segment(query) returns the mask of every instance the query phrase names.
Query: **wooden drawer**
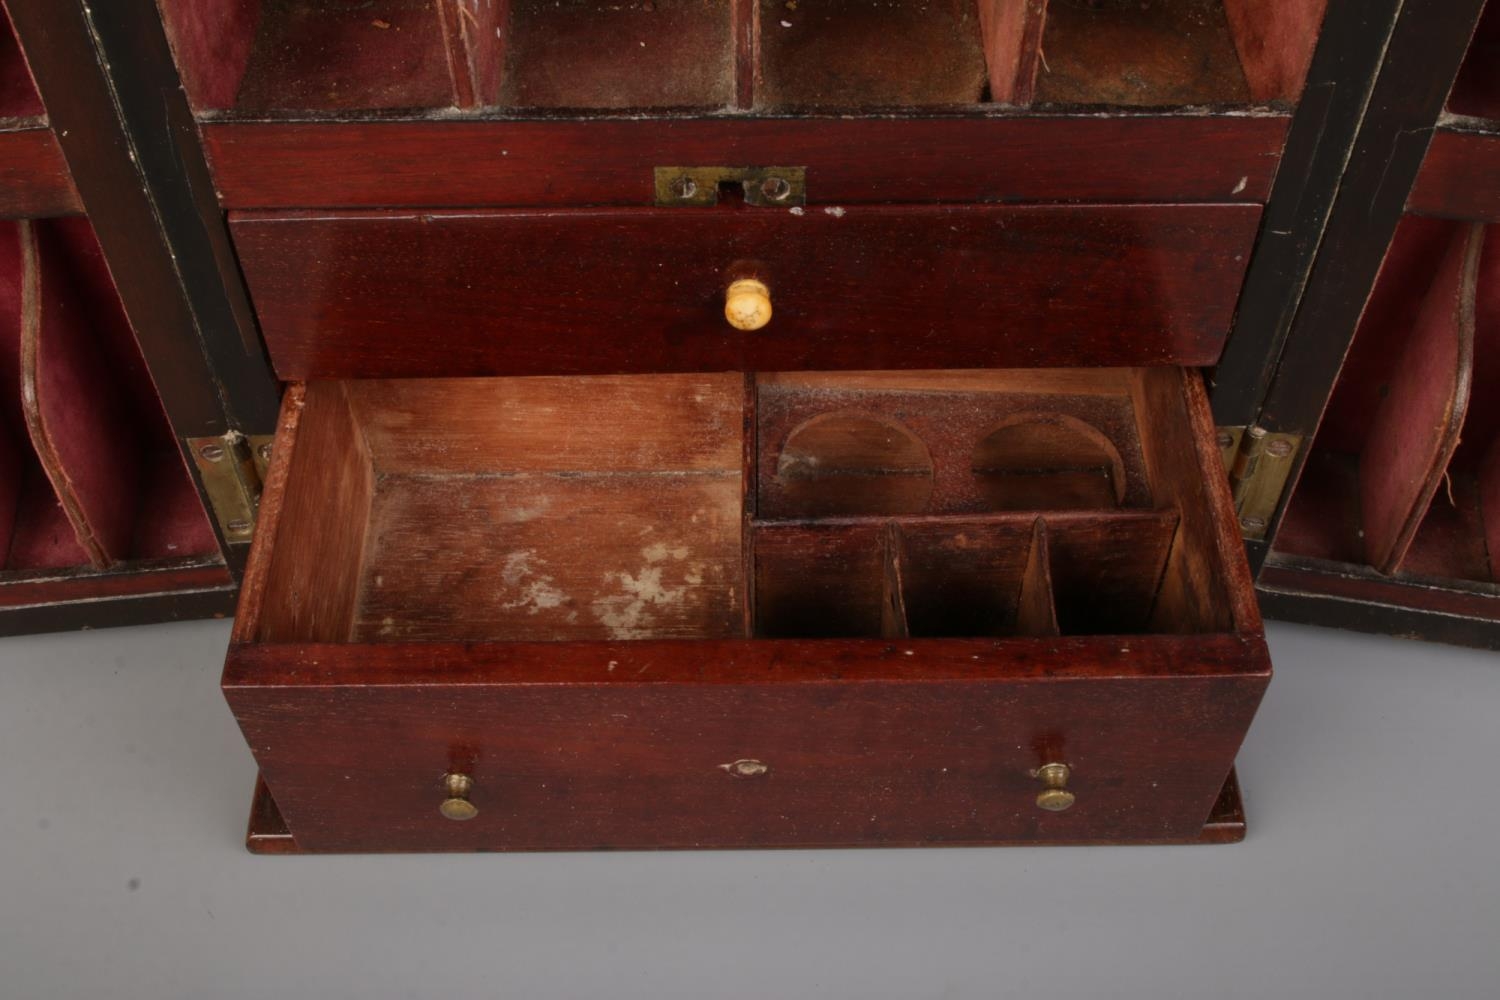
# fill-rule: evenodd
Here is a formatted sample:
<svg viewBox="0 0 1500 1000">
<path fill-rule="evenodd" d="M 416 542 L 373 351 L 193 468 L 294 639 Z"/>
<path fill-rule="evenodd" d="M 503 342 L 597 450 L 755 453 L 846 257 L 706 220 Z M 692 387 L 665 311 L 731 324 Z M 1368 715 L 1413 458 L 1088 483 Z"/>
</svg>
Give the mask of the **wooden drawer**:
<svg viewBox="0 0 1500 1000">
<path fill-rule="evenodd" d="M 1269 663 L 1199 376 L 1176 368 L 1080 370 L 342 381 L 293 385 L 287 395 L 223 686 L 286 827 L 282 838 L 251 842 L 309 851 L 911 844 L 1200 840 L 1269 676 Z M 1067 764 L 1071 809 L 1039 809 L 1039 768 Z M 446 774 L 466 776 L 472 820 L 445 818 Z"/>
<path fill-rule="evenodd" d="M 830 206 L 442 212 L 233 213 L 231 227 L 275 369 L 285 379 L 774 370 L 1101 365 L 1213 365 L 1219 358 L 1259 220 L 1259 205 Z M 774 309 L 769 324 L 753 332 L 735 330 L 724 319 L 726 288 L 747 276 L 766 283 Z"/>
</svg>

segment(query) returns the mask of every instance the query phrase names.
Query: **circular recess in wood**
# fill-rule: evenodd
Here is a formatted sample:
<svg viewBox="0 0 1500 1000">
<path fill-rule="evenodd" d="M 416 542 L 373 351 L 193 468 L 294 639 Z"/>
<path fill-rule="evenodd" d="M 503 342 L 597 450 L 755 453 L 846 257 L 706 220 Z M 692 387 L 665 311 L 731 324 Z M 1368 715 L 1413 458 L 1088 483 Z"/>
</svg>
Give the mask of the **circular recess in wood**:
<svg viewBox="0 0 1500 1000">
<path fill-rule="evenodd" d="M 1056 510 L 1114 508 L 1123 502 L 1127 483 L 1124 463 L 1118 450 L 1108 435 L 1084 421 L 1065 414 L 1032 412 L 1015 414 L 991 429 L 978 443 L 973 453 L 972 468 L 989 508 L 996 510 Z"/>
<path fill-rule="evenodd" d="M 832 516 L 914 514 L 926 509 L 933 490 L 933 462 L 926 445 L 908 429 L 894 420 L 862 411 L 836 411 L 815 416 L 791 430 L 777 459 L 776 478 L 786 503 L 782 505 L 791 516 Z"/>
</svg>

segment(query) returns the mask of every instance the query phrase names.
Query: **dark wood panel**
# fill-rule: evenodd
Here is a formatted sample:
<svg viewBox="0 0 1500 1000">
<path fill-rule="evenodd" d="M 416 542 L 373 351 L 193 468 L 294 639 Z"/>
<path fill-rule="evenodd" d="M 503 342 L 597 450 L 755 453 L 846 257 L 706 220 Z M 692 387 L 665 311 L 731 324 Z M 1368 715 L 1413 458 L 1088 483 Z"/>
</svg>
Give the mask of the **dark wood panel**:
<svg viewBox="0 0 1500 1000">
<path fill-rule="evenodd" d="M 1225 116 L 1183 114 L 1124 116 L 983 116 L 866 118 L 648 118 L 583 120 L 290 122 L 212 121 L 202 127 L 222 201 L 229 208 L 527 205 L 650 205 L 654 199 L 653 169 L 658 166 L 805 166 L 811 200 L 815 203 L 977 201 L 1265 201 L 1290 119 L 1280 114 Z"/>
<path fill-rule="evenodd" d="M 231 225 L 276 370 L 283 379 L 700 371 L 1176 364 L 1205 366 L 1217 360 L 1259 214 L 1253 205 L 1068 207 L 930 206 L 801 210 L 665 209 L 403 215 L 381 213 L 237 215 Z M 731 329 L 723 317 L 723 293 L 732 278 L 756 276 L 770 285 L 775 314 L 767 328 L 749 334 Z"/>
<path fill-rule="evenodd" d="M 6 574 L 0 578 L 0 609 L 24 609 L 44 605 L 139 597 L 178 592 L 226 590 L 233 596 L 232 582 L 227 567 L 210 556 L 184 560 L 158 560 L 120 564 L 109 570 L 100 571 L 84 566 Z"/>
<path fill-rule="evenodd" d="M 1407 211 L 1454 218 L 1500 222 L 1500 131 L 1480 132 L 1443 128 L 1434 136 L 1407 204 Z"/>
<path fill-rule="evenodd" d="M 55 136 L 44 124 L 31 127 L 0 130 L 0 217 L 37 217 L 76 214 L 81 211 L 81 205 L 72 184 L 67 166 Z"/>
<path fill-rule="evenodd" d="M 307 850 L 447 850 L 630 847 L 763 846 L 1193 839 L 1208 819 L 1269 675 L 1263 643 L 1252 637 L 1208 636 L 1162 640 L 1124 652 L 1117 640 L 750 641 L 677 644 L 655 642 L 477 645 L 236 647 L 230 655 L 224 689 L 297 843 Z M 1033 769 L 1055 755 L 1072 765 L 1078 804 L 1063 814 L 1038 810 Z M 458 824 L 440 817 L 441 775 L 451 768 L 473 775 L 478 819 Z M 741 778 L 727 765 L 746 759 L 761 761 L 765 772 Z"/>
<path fill-rule="evenodd" d="M 1266 618 L 1500 650 L 1500 590 L 1493 585 L 1404 577 L 1387 577 L 1367 567 L 1271 554 L 1257 581 L 1259 600 Z"/>
<path fill-rule="evenodd" d="M 155 583 L 138 596 L 130 596 L 66 600 L 50 597 L 43 603 L 13 608 L 0 608 L 0 635 L 35 634 L 58 631 L 141 625 L 162 622 L 226 617 L 233 612 L 237 588 L 232 583 L 200 589 L 171 589 L 173 585 Z M 156 580 L 154 572 L 148 578 Z"/>
<path fill-rule="evenodd" d="M 1283 156 L 1243 288 L 1233 332 L 1212 382 L 1214 415 L 1219 425 L 1255 424 L 1284 343 L 1289 334 L 1346 166 L 1343 156 L 1364 123 L 1374 81 L 1382 63 L 1402 0 L 1331 0 L 1288 134 Z M 1285 22 L 1275 18 L 1256 22 L 1272 37 L 1285 28 Z M 1231 8 L 1272 7 L 1263 0 L 1236 0 Z M 1273 65 L 1266 65 L 1267 79 L 1279 74 Z M 1262 71 L 1252 70 L 1252 80 Z"/>
</svg>

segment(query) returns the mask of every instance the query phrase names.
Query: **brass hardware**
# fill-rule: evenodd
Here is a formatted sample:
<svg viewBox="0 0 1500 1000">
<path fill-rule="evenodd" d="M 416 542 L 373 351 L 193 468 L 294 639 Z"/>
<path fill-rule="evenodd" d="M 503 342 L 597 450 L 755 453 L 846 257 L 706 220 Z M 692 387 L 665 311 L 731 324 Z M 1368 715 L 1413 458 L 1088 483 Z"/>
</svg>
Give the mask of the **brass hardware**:
<svg viewBox="0 0 1500 1000">
<path fill-rule="evenodd" d="M 655 205 L 663 207 L 680 206 L 704 207 L 718 204 L 721 184 L 736 183 L 742 187 L 746 204 L 758 207 L 790 207 L 806 205 L 805 167 L 655 167 L 654 172 Z"/>
<path fill-rule="evenodd" d="M 753 759 L 740 759 L 728 764 L 720 765 L 720 768 L 733 777 L 740 778 L 749 778 L 762 776 L 768 772 L 768 766 L 761 761 Z"/>
<path fill-rule="evenodd" d="M 1243 435 L 1246 428 L 1242 426 L 1217 427 L 1217 443 L 1220 447 L 1223 463 L 1227 474 L 1232 473 Z"/>
<path fill-rule="evenodd" d="M 1250 540 L 1264 539 L 1304 440 L 1300 434 L 1272 433 L 1253 425 L 1248 427 L 1219 427 L 1219 444 L 1224 453 L 1236 509 L 1243 537 Z M 1232 451 L 1225 441 L 1226 435 L 1232 438 Z"/>
<path fill-rule="evenodd" d="M 1066 786 L 1071 774 L 1071 768 L 1065 763 L 1052 762 L 1045 764 L 1034 772 L 1034 776 L 1041 780 L 1045 787 L 1036 797 L 1036 805 L 1042 809 L 1053 812 L 1065 811 L 1073 805 L 1076 800 L 1075 794 L 1067 790 Z"/>
<path fill-rule="evenodd" d="M 265 470 L 260 452 L 263 447 L 269 455 L 271 436 L 246 437 L 235 430 L 221 437 L 191 438 L 187 443 L 212 511 L 226 540 L 231 544 L 247 543 L 251 538 Z"/>
<path fill-rule="evenodd" d="M 440 813 L 449 820 L 464 821 L 475 818 L 478 814 L 478 809 L 468 800 L 473 787 L 473 781 L 469 776 L 458 773 L 449 773 L 444 775 L 443 782 L 446 797 L 439 807 Z"/>
<path fill-rule="evenodd" d="M 759 330 L 768 324 L 772 316 L 772 307 L 769 288 L 761 281 L 754 279 L 740 279 L 731 283 L 726 293 L 724 312 L 728 323 L 738 330 L 747 331 Z"/>
<path fill-rule="evenodd" d="M 267 479 L 272 452 L 272 438 L 268 436 L 250 436 L 249 440 L 253 453 L 255 467 L 261 482 L 265 483 Z"/>
</svg>

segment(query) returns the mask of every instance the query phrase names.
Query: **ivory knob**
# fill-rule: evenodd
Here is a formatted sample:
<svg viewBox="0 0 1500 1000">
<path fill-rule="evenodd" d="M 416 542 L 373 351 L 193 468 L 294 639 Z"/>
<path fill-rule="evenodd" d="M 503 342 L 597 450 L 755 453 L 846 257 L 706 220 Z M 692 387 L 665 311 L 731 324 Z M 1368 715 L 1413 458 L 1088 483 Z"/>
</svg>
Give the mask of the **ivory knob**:
<svg viewBox="0 0 1500 1000">
<path fill-rule="evenodd" d="M 725 315 L 730 325 L 739 330 L 746 331 L 760 330 L 768 324 L 772 315 L 772 308 L 769 288 L 761 281 L 754 279 L 739 279 L 730 284 L 726 294 Z"/>
</svg>

